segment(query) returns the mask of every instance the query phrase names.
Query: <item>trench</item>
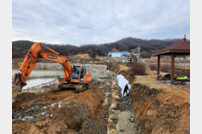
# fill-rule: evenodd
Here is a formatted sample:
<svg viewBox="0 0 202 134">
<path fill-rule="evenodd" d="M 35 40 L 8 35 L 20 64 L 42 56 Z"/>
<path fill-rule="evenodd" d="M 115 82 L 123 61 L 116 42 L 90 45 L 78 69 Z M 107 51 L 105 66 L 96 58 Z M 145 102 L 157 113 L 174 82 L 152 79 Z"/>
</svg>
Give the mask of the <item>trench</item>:
<svg viewBox="0 0 202 134">
<path fill-rule="evenodd" d="M 107 130 L 107 134 L 141 134 L 141 130 L 137 128 L 137 126 L 135 122 L 136 121 L 134 112 L 132 114 L 133 104 L 131 99 L 129 95 L 124 95 L 123 92 L 125 85 L 128 84 L 129 90 L 130 91 L 131 86 L 129 83 L 129 82 L 123 75 L 119 74 L 115 74 L 115 76 L 111 78 L 111 101 L 109 110 L 109 114 Z"/>
</svg>

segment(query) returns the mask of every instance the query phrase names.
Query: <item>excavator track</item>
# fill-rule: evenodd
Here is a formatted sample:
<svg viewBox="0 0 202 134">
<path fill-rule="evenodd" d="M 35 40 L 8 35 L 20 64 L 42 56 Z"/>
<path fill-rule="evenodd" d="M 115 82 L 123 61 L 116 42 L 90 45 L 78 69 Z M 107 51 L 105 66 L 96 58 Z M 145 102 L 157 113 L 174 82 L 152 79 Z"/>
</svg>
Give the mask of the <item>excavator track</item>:
<svg viewBox="0 0 202 134">
<path fill-rule="evenodd" d="M 58 85 L 58 88 L 61 89 L 74 89 L 76 93 L 82 92 L 88 89 L 89 85 L 90 84 L 85 83 L 81 84 L 77 84 L 67 83 L 60 83 L 62 84 Z"/>
</svg>

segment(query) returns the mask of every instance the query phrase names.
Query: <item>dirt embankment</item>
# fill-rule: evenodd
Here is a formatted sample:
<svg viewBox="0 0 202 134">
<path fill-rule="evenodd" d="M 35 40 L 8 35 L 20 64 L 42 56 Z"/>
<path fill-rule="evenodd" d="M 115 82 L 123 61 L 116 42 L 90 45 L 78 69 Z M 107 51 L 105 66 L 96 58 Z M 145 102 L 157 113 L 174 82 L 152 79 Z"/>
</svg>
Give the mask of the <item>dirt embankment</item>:
<svg viewBox="0 0 202 134">
<path fill-rule="evenodd" d="M 134 84 L 130 92 L 130 97 L 132 98 L 134 105 L 134 107 L 132 111 L 135 113 L 136 121 L 137 119 L 137 124 L 141 129 L 144 133 L 150 133 L 154 134 L 159 133 L 173 133 L 177 134 L 182 133 L 190 133 L 190 102 L 189 100 L 190 98 L 188 94 L 183 94 L 177 91 L 173 90 L 167 90 L 152 89 L 146 86 L 139 84 Z"/>
<path fill-rule="evenodd" d="M 78 134 L 93 133 L 106 133 L 106 127 L 107 121 L 105 120 L 106 112 L 108 111 L 108 107 L 104 107 L 103 103 L 105 99 L 105 93 L 106 91 L 102 85 L 96 84 L 92 84 L 88 90 L 84 92 L 79 93 L 75 93 L 71 90 L 52 90 L 38 94 L 29 92 L 19 93 L 14 99 L 12 111 L 14 120 L 12 126 L 13 133 L 31 134 L 32 133 L 71 133 L 75 134 L 80 133 Z"/>
</svg>

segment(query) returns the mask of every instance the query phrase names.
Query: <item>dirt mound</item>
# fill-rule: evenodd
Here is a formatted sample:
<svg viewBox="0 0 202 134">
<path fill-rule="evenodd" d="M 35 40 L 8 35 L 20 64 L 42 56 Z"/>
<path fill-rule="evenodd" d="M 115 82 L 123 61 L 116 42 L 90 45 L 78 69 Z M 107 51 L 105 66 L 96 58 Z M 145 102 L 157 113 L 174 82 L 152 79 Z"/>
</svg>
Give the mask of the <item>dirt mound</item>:
<svg viewBox="0 0 202 134">
<path fill-rule="evenodd" d="M 33 93 L 27 92 L 23 92 L 19 94 L 15 97 L 15 101 L 18 102 L 27 101 L 31 100 L 35 97 L 37 96 Z"/>
<path fill-rule="evenodd" d="M 88 108 L 88 106 L 86 106 L 80 102 L 78 101 L 73 100 L 71 101 L 70 101 L 63 105 L 64 106 L 60 109 L 56 109 L 55 112 L 56 113 L 58 113 L 53 117 L 60 120 L 64 120 L 65 123 L 68 127 L 69 128 L 76 130 L 79 130 L 80 129 L 83 122 L 87 117 L 88 116 L 90 116 L 90 112 Z"/>
<path fill-rule="evenodd" d="M 78 55 L 74 55 L 70 58 L 75 59 L 90 59 L 90 58 L 89 54 L 76 54 Z"/>
<path fill-rule="evenodd" d="M 15 111 L 15 110 L 22 111 L 28 109 L 28 106 L 24 107 L 23 101 L 24 102 L 28 102 L 36 97 L 37 96 L 33 93 L 25 92 L 24 93 L 20 93 L 16 95 L 15 100 L 12 105 L 12 110 Z"/>
</svg>

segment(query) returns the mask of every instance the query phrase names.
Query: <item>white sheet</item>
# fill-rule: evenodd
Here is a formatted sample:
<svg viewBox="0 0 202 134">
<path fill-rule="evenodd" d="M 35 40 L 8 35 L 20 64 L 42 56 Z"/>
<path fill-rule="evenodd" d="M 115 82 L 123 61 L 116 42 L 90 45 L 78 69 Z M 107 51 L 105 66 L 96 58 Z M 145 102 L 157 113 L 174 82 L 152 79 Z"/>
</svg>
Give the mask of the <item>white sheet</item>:
<svg viewBox="0 0 202 134">
<path fill-rule="evenodd" d="M 128 81 L 129 80 L 125 79 L 125 77 L 123 75 L 119 74 L 118 76 L 117 74 L 118 84 L 121 89 L 122 89 L 121 94 L 122 92 L 122 97 L 123 95 L 124 89 L 126 85 L 127 83 L 128 85 L 128 89 L 129 87 L 128 94 L 129 92 L 129 91 L 131 87 L 131 86 Z"/>
</svg>

